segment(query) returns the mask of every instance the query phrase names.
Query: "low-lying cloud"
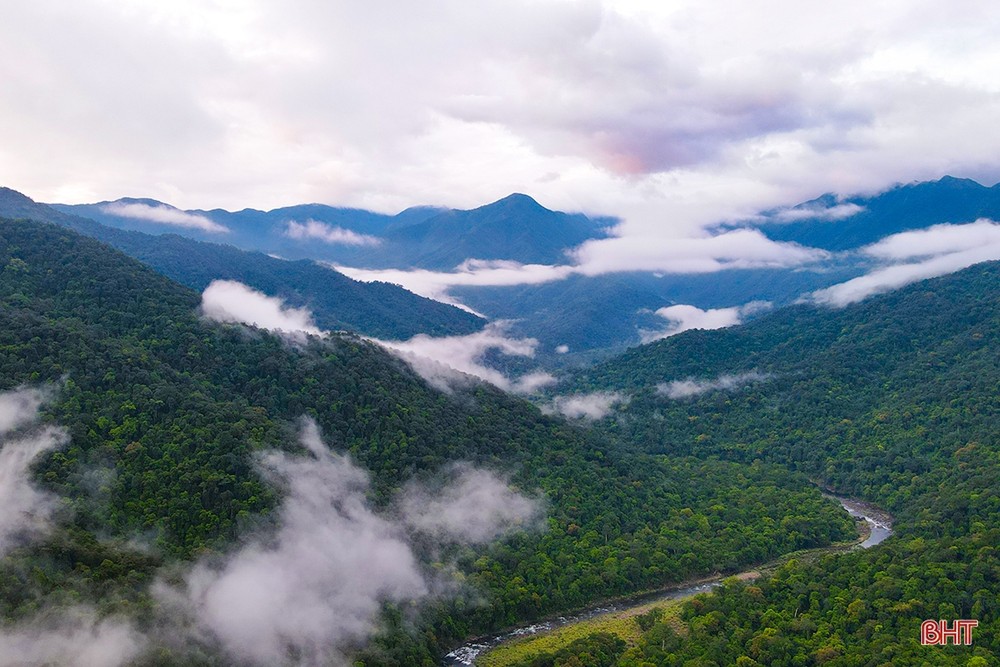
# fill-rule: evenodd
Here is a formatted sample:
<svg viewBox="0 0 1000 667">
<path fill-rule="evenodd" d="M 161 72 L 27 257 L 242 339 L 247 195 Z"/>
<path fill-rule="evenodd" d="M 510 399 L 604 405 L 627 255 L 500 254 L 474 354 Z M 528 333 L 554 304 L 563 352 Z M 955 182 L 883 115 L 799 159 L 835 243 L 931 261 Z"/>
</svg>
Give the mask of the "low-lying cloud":
<svg viewBox="0 0 1000 667">
<path fill-rule="evenodd" d="M 547 405 L 542 406 L 542 411 L 548 414 L 560 414 L 566 417 L 595 420 L 601 419 L 610 414 L 615 406 L 629 401 L 626 395 L 618 392 L 595 392 L 593 393 L 557 396 Z"/>
<path fill-rule="evenodd" d="M 39 408 L 46 398 L 46 391 L 25 388 L 0 394 L 0 480 L 0 541 L 0 558 L 18 544 L 44 533 L 50 527 L 50 518 L 57 502 L 53 496 L 36 488 L 31 480 L 30 468 L 39 455 L 66 442 L 66 433 L 56 427 L 35 425 Z"/>
<path fill-rule="evenodd" d="M 406 604 L 429 597 L 436 586 L 412 546 L 413 534 L 427 533 L 447 544 L 477 544 L 533 524 L 539 513 L 539 504 L 515 492 L 490 473 L 467 466 L 455 466 L 443 487 L 432 490 L 412 483 L 401 496 L 396 512 L 378 512 L 368 500 L 369 475 L 346 457 L 331 452 L 322 441 L 316 424 L 306 421 L 300 438 L 309 455 L 297 456 L 275 451 L 260 458 L 262 471 L 285 490 L 275 535 L 251 543 L 219 563 L 198 563 L 187 576 L 183 592 L 163 587 L 160 596 L 175 604 L 179 593 L 195 623 L 242 663 L 256 665 L 289 665 L 348 664 L 347 653 L 365 642 L 378 628 L 380 611 L 384 602 Z"/>
<path fill-rule="evenodd" d="M 555 382 L 555 377 L 541 371 L 528 374 L 519 379 L 511 379 L 498 370 L 486 366 L 482 358 L 493 349 L 507 356 L 534 357 L 539 342 L 532 338 L 512 338 L 507 336 L 508 323 L 500 321 L 488 324 L 482 331 L 462 336 L 431 337 L 422 333 L 406 341 L 375 341 L 404 360 L 431 385 L 443 391 L 449 391 L 469 380 L 461 374 L 474 376 L 507 391 L 518 393 L 529 393 Z"/>
<path fill-rule="evenodd" d="M 23 388 L 0 393 L 0 508 L 0 557 L 4 556 L 14 547 L 27 544 L 46 535 L 52 527 L 52 515 L 58 502 L 54 496 L 38 489 L 32 484 L 30 468 L 40 455 L 65 443 L 68 437 L 63 429 L 38 424 L 38 411 L 52 393 L 48 389 Z M 82 667 L 115 667 L 126 663 L 140 652 L 145 640 L 128 623 L 115 618 L 99 618 L 93 610 L 71 606 L 43 612 L 17 622 L 0 625 L 0 665 L 72 665 Z"/>
<path fill-rule="evenodd" d="M 736 307 L 704 310 L 691 305 L 681 304 L 656 309 L 655 314 L 669 321 L 669 326 L 660 330 L 641 330 L 640 335 L 643 343 L 647 343 L 674 335 L 692 329 L 717 329 L 741 324 L 746 316 L 771 308 L 771 302 L 755 301 Z"/>
<path fill-rule="evenodd" d="M 100 619 L 92 609 L 72 608 L 32 618 L 17 624 L 0 627 L 0 664 L 30 667 L 61 665 L 79 667 L 116 667 L 130 662 L 144 650 L 146 639 L 130 624 L 119 619 L 108 618 Z"/>
<path fill-rule="evenodd" d="M 512 338 L 507 335 L 508 322 L 500 321 L 488 324 L 483 330 L 468 335 L 435 337 L 420 333 L 407 341 L 390 341 L 369 339 L 405 361 L 433 387 L 448 392 L 469 382 L 471 376 L 490 383 L 506 391 L 523 394 L 530 394 L 556 382 L 556 377 L 539 370 L 513 378 L 485 364 L 484 357 L 493 350 L 507 356 L 534 357 L 539 342 L 533 338 Z M 316 326 L 309 309 L 288 307 L 281 298 L 268 296 L 236 281 L 215 280 L 203 291 L 201 308 L 203 315 L 214 321 L 247 324 L 286 334 L 299 335 L 303 334 L 322 335 L 326 333 Z"/>
<path fill-rule="evenodd" d="M 852 203 L 844 203 L 826 207 L 819 205 L 803 205 L 781 210 L 766 219 L 770 221 L 785 222 L 794 222 L 802 220 L 814 220 L 837 221 L 851 217 L 865 211 L 865 207 Z"/>
<path fill-rule="evenodd" d="M 588 241 L 567 253 L 574 263 L 563 265 L 525 265 L 518 262 L 468 259 L 450 272 L 390 269 L 374 270 L 332 265 L 336 270 L 357 280 L 391 282 L 426 297 L 473 311 L 449 293 L 450 288 L 462 286 L 507 286 L 537 284 L 560 281 L 575 275 L 592 276 L 613 273 L 648 271 L 674 274 L 710 273 L 733 269 L 764 268 L 787 268 L 811 263 L 829 257 L 825 251 L 794 244 L 772 241 L 757 229 L 738 229 L 712 234 L 702 231 L 700 236 L 667 239 L 636 236 L 602 238 Z"/>
<path fill-rule="evenodd" d="M 1000 259 L 1000 224 L 990 220 L 981 219 L 973 223 L 958 225 L 947 224 L 933 226 L 926 229 L 895 234 L 863 249 L 862 253 L 890 264 L 848 281 L 810 293 L 806 299 L 820 304 L 840 307 L 863 300 L 869 296 L 894 290 L 914 282 L 948 274 L 982 262 Z"/>
<path fill-rule="evenodd" d="M 318 335 L 322 333 L 314 323 L 310 311 L 304 308 L 296 308 L 285 306 L 284 301 L 276 297 L 270 297 L 239 282 L 226 280 L 215 280 L 203 291 L 201 309 L 203 314 L 211 320 L 230 323 L 241 323 L 284 333 L 301 333 Z"/>
<path fill-rule="evenodd" d="M 405 489 L 399 504 L 403 521 L 408 526 L 439 541 L 472 544 L 483 544 L 494 540 L 515 527 L 531 527 L 540 517 L 541 506 L 537 500 L 528 498 L 511 489 L 507 483 L 490 472 L 465 465 L 455 465 L 447 477 L 447 483 L 443 488 L 435 489 L 412 483 Z"/>
<path fill-rule="evenodd" d="M 660 384 L 656 387 L 657 394 L 673 399 L 679 399 L 692 397 L 718 390 L 733 390 L 749 384 L 760 382 L 769 379 L 770 375 L 754 371 L 746 373 L 733 375 L 723 374 L 714 379 L 698 379 L 692 378 Z"/>
<path fill-rule="evenodd" d="M 288 221 L 285 233 L 287 237 L 298 240 L 318 239 L 326 243 L 355 246 L 374 246 L 379 245 L 381 241 L 376 237 L 355 232 L 338 226 L 334 226 L 318 221 L 310 219 L 303 223 L 292 221 Z"/>
<path fill-rule="evenodd" d="M 572 266 L 524 264 L 510 261 L 468 259 L 456 267 L 454 271 L 446 272 L 418 269 L 414 270 L 388 269 L 383 270 L 361 269 L 337 265 L 331 267 L 356 280 L 367 282 L 379 281 L 397 284 L 414 293 L 479 314 L 451 295 L 449 291 L 452 287 L 471 286 L 507 286 L 544 283 L 566 279 L 575 272 Z"/>
<path fill-rule="evenodd" d="M 141 203 L 114 202 L 103 206 L 101 210 L 107 214 L 122 217 L 141 220 L 213 233 L 228 233 L 230 229 L 202 215 L 190 213 L 165 205 L 154 206 Z"/>
<path fill-rule="evenodd" d="M 712 273 L 730 269 L 767 268 L 788 268 L 820 260 L 829 255 L 824 251 L 795 244 L 772 241 L 757 229 L 736 229 L 713 234 L 702 232 L 700 236 L 681 237 L 670 239 L 632 235 L 587 241 L 571 253 L 578 263 L 578 272 L 589 276 L 618 272 L 650 271 L 671 274 L 689 274 Z"/>
</svg>

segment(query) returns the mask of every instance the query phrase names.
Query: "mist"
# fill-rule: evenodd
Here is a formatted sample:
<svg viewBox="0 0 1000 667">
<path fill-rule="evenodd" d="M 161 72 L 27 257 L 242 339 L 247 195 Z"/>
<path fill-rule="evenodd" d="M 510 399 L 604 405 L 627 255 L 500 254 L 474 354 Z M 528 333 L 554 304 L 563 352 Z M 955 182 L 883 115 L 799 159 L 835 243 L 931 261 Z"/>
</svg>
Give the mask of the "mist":
<svg viewBox="0 0 1000 667">
<path fill-rule="evenodd" d="M 297 240 L 317 239 L 326 243 L 354 246 L 375 246 L 381 243 L 380 239 L 376 237 L 358 233 L 338 226 L 334 226 L 310 219 L 302 223 L 294 221 L 288 221 L 285 233 L 287 237 Z"/>
<path fill-rule="evenodd" d="M 236 281 L 224 280 L 215 280 L 203 291 L 201 309 L 206 317 L 214 321 L 228 323 L 242 323 L 283 333 L 320 335 L 322 331 L 313 323 L 312 314 L 308 309 L 287 307 L 282 299 L 268 296 Z"/>
<path fill-rule="evenodd" d="M 129 624 L 113 619 L 99 619 L 93 611 L 81 607 L 34 617 L 13 626 L 0 627 L 0 664 L 23 667 L 49 667 L 55 665 L 82 667 L 114 667 L 128 663 L 142 652 L 146 645 L 146 639 Z"/>
<path fill-rule="evenodd" d="M 488 324 L 482 331 L 462 336 L 431 337 L 422 333 L 406 341 L 375 341 L 405 361 L 432 386 L 442 391 L 449 392 L 468 383 L 470 375 L 490 383 L 506 391 L 527 394 L 554 383 L 556 379 L 550 374 L 540 371 L 527 374 L 519 379 L 511 379 L 503 373 L 484 364 L 483 359 L 488 351 L 496 350 L 507 356 L 533 357 L 539 344 L 535 338 L 514 338 L 507 335 L 508 322 L 499 321 Z"/>
<path fill-rule="evenodd" d="M 594 392 L 594 393 L 563 396 L 557 396 L 548 404 L 541 407 L 542 411 L 547 414 L 560 414 L 566 417 L 595 420 L 600 419 L 610 414 L 615 405 L 627 402 L 628 398 L 624 394 L 617 392 Z"/>
<path fill-rule="evenodd" d="M 0 394 L 0 495 L 0 554 L 1 558 L 14 546 L 45 533 L 50 528 L 50 518 L 57 500 L 51 495 L 36 488 L 31 481 L 30 468 L 39 455 L 64 443 L 67 439 L 64 431 L 54 427 L 37 425 L 38 411 L 48 395 L 44 390 L 24 388 Z"/>
<path fill-rule="evenodd" d="M 215 222 L 205 216 L 186 212 L 167 205 L 153 206 L 141 203 L 114 202 L 101 207 L 102 212 L 115 216 L 134 219 L 215 233 L 227 233 L 231 231 L 226 227 Z"/>
<path fill-rule="evenodd" d="M 733 375 L 723 374 L 714 379 L 701 380 L 692 378 L 656 385 L 657 394 L 673 399 L 687 398 L 718 390 L 733 390 L 749 384 L 763 381 L 769 379 L 771 375 L 754 371 L 746 373 Z"/>
<path fill-rule="evenodd" d="M 680 304 L 660 308 L 654 313 L 669 322 L 668 326 L 659 330 L 640 330 L 640 336 L 643 343 L 648 343 L 678 334 L 691 329 L 711 330 L 737 325 L 743 322 L 746 316 L 769 309 L 773 304 L 765 301 L 753 301 L 741 306 L 704 310 L 692 305 Z"/>
<path fill-rule="evenodd" d="M 445 476 L 445 483 L 432 489 L 412 482 L 402 493 L 394 510 L 379 511 L 369 502 L 370 475 L 347 457 L 331 452 L 322 440 L 316 423 L 306 420 L 299 439 L 306 455 L 272 452 L 261 456 L 259 463 L 264 475 L 284 491 L 275 534 L 258 538 L 221 561 L 206 560 L 195 565 L 185 577 L 182 590 L 162 586 L 159 594 L 165 605 L 181 605 L 197 626 L 233 657 L 250 665 L 349 665 L 348 655 L 379 629 L 379 616 L 384 602 L 410 606 L 431 597 L 440 587 L 422 564 L 412 544 L 416 534 L 429 535 L 445 543 L 482 544 L 513 530 L 531 527 L 540 513 L 539 502 L 518 494 L 491 473 L 465 465 L 454 466 Z"/>
<path fill-rule="evenodd" d="M 1000 259 L 1000 225 L 992 220 L 980 219 L 973 223 L 959 225 L 945 224 L 892 235 L 863 249 L 863 253 L 888 264 L 856 278 L 811 293 L 803 300 L 834 307 L 841 307 L 861 301 L 873 295 L 888 292 L 918 281 L 941 276 L 961 270 L 978 263 Z"/>
</svg>

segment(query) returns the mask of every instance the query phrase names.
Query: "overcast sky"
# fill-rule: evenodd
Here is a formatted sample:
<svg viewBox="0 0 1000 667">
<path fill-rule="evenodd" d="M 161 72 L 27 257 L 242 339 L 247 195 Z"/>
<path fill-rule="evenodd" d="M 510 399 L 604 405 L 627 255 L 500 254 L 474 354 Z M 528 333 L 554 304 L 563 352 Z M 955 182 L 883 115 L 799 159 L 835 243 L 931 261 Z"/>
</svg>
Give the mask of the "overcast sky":
<svg viewBox="0 0 1000 667">
<path fill-rule="evenodd" d="M 76 203 L 130 196 L 151 196 L 185 208 L 268 208 L 311 201 L 395 212 L 414 203 L 470 208 L 517 191 L 531 194 L 547 207 L 623 216 L 621 253 L 640 252 L 652 238 L 686 236 L 706 222 L 807 199 L 827 191 L 862 192 L 949 173 L 994 183 L 1000 154 L 1000 13 L 993 2 L 925 1 L 806 3 L 796 1 L 504 2 L 349 2 L 234 0 L 36 1 L 7 4 L 0 26 L 0 182 L 42 201 Z"/>
</svg>

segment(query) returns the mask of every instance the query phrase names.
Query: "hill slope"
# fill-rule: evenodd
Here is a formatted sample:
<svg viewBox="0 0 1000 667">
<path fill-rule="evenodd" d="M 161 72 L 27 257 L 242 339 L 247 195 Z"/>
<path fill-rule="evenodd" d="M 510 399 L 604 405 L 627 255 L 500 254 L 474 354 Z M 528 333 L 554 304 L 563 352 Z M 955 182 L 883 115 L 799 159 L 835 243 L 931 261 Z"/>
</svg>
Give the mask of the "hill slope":
<svg viewBox="0 0 1000 667">
<path fill-rule="evenodd" d="M 201 292 L 212 280 L 223 279 L 240 281 L 259 291 L 284 299 L 290 306 L 310 308 L 320 328 L 353 331 L 381 338 L 402 339 L 421 333 L 436 335 L 466 334 L 479 330 L 484 324 L 481 318 L 451 306 L 415 295 L 397 286 L 384 283 L 361 283 L 330 269 L 306 260 L 290 262 L 224 245 L 202 242 L 171 234 L 159 236 L 111 228 L 85 218 L 69 215 L 33 201 L 17 192 L 4 188 L 0 192 L 0 215 L 53 222 L 110 244 L 145 263 L 180 283 Z"/>
<path fill-rule="evenodd" d="M 565 263 L 565 251 L 591 238 L 603 237 L 610 220 L 546 210 L 528 195 L 515 194 L 469 211 L 416 206 L 393 216 L 357 209 L 339 208 L 316 204 L 287 207 L 265 212 L 251 209 L 235 212 L 220 210 L 181 211 L 159 201 L 131 198 L 85 205 L 52 205 L 59 211 L 87 217 L 120 229 L 178 233 L 201 240 L 230 242 L 242 248 L 280 254 L 285 257 L 319 259 L 366 268 L 416 268 L 450 270 L 467 259 L 508 260 L 524 263 Z M 149 219 L 120 214 L 121 208 L 130 205 L 139 205 L 182 216 L 197 216 L 203 223 L 223 226 L 225 233 L 191 227 L 183 228 Z M 300 234 L 289 234 L 292 225 L 299 225 Z M 312 224 L 312 232 L 306 233 L 301 226 Z"/>
<path fill-rule="evenodd" d="M 364 664 L 430 665 L 446 644 L 476 632 L 646 587 L 768 559 L 783 552 L 847 537 L 851 522 L 802 478 L 774 466 L 651 457 L 615 449 L 604 439 L 543 415 L 531 405 L 480 383 L 447 395 L 431 389 L 403 363 L 360 339 L 342 335 L 293 345 L 265 332 L 209 323 L 197 315 L 199 295 L 100 243 L 55 225 L 0 219 L 0 390 L 32 383 L 53 385 L 58 396 L 46 416 L 68 430 L 69 444 L 40 460 L 35 481 L 60 498 L 59 529 L 39 542 L 26 544 L 0 560 L 0 611 L 5 619 L 32 618 L 41 603 L 55 609 L 87 603 L 104 618 L 136 617 L 154 638 L 148 664 L 226 664 L 210 636 L 156 637 L 158 606 L 148 586 L 202 556 L 218 559 L 244 545 L 275 540 L 269 529 L 283 493 L 260 476 L 260 451 L 297 451 L 290 442 L 296 421 L 305 414 L 316 420 L 327 440 L 371 472 L 371 503 L 390 515 L 400 492 L 415 476 L 433 479 L 459 460 L 503 473 L 521 489 L 547 498 L 545 531 L 520 533 L 491 548 L 444 549 L 434 541 L 413 544 L 427 572 L 454 567 L 486 606 L 470 605 L 467 598 L 434 601 L 412 634 L 399 620 L 403 611 L 386 602 L 385 624 Z M 256 614 L 253 603 L 244 603 L 240 614 Z M 291 656 L 310 647 L 292 643 Z"/>
<path fill-rule="evenodd" d="M 937 181 L 903 185 L 873 196 L 840 197 L 830 194 L 781 212 L 770 212 L 771 217 L 792 216 L 790 221 L 768 222 L 758 225 L 772 240 L 793 242 L 834 251 L 850 250 L 873 243 L 886 236 L 905 231 L 924 228 L 937 224 L 972 222 L 980 218 L 1000 219 L 1000 183 L 989 188 L 971 180 L 946 176 Z M 833 220 L 821 215 L 811 215 L 811 211 L 827 211 L 839 207 L 855 206 L 857 213 Z"/>
<path fill-rule="evenodd" d="M 811 563 L 791 563 L 759 586 L 731 585 L 719 596 L 688 605 L 685 615 L 691 633 L 685 640 L 664 627 L 652 631 L 641 648 L 620 664 L 683 664 L 685 660 L 708 660 L 718 664 L 864 664 L 993 664 L 1000 656 L 1000 613 L 986 602 L 1000 592 L 1000 494 L 1000 441 L 996 430 L 1000 409 L 1000 266 L 991 262 L 838 310 L 798 307 L 772 313 L 746 325 L 719 331 L 692 331 L 636 349 L 580 374 L 573 389 L 625 391 L 632 400 L 602 426 L 608 433 L 647 451 L 740 461 L 761 460 L 788 465 L 837 490 L 857 494 L 890 509 L 897 516 L 896 536 L 874 550 Z M 943 649 L 919 645 L 919 625 L 926 618 L 976 618 L 980 623 L 974 647 Z"/>
</svg>

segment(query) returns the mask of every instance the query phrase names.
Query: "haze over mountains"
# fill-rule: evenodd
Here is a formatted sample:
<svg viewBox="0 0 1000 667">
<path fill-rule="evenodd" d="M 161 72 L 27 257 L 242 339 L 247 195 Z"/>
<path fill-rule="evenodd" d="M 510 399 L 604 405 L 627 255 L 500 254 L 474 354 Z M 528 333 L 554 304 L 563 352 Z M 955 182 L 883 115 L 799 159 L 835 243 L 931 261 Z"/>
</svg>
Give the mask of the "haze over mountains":
<svg viewBox="0 0 1000 667">
<path fill-rule="evenodd" d="M 117 228 L 163 233 L 172 232 L 208 241 L 229 243 L 242 248 L 277 254 L 290 259 L 311 258 L 366 268 L 418 268 L 448 271 L 469 258 L 484 260 L 508 260 L 528 264 L 552 264 L 566 261 L 565 251 L 593 238 L 602 238 L 614 220 L 567 214 L 548 210 L 526 195 L 513 194 L 498 201 L 467 211 L 427 207 L 414 207 L 392 216 L 362 210 L 310 204 L 263 211 L 248 209 L 242 211 L 202 210 L 181 211 L 157 200 L 129 198 L 86 205 L 51 205 L 58 210 L 89 218 Z"/>
<path fill-rule="evenodd" d="M 463 306 L 492 320 L 505 320 L 509 335 L 539 340 L 537 356 L 548 367 L 577 363 L 689 327 L 738 322 L 771 308 L 813 298 L 836 304 L 996 257 L 996 226 L 987 221 L 1000 216 L 1000 186 L 986 187 L 971 180 L 945 177 L 937 181 L 902 185 L 874 195 L 829 194 L 803 203 L 764 211 L 752 219 L 723 221 L 708 231 L 705 243 L 729 244 L 729 250 L 691 249 L 679 253 L 717 253 L 722 264 L 686 267 L 685 254 L 680 255 L 675 271 L 594 270 L 578 263 L 580 247 L 614 236 L 615 219 L 549 211 L 526 195 L 516 194 L 475 209 L 460 211 L 420 206 L 392 215 L 313 204 L 267 211 L 177 210 L 159 201 L 131 199 L 54 208 L 123 229 L 174 233 L 214 243 L 230 244 L 292 259 L 313 259 L 332 263 L 352 277 L 397 283 L 419 294 Z M 792 259 L 745 259 L 762 238 Z M 891 236 L 924 230 L 924 235 L 896 237 L 895 245 L 877 245 Z M 273 295 L 266 281 L 258 281 L 256 288 Z M 326 307 L 316 303 L 317 317 L 325 317 Z M 900 245 L 920 246 L 908 254 Z"/>
<path fill-rule="evenodd" d="M 316 319 L 317 325 L 325 329 L 345 329 L 369 335 L 391 338 L 408 338 L 419 333 L 440 335 L 467 334 L 482 328 L 484 321 L 468 312 L 415 295 L 396 286 L 383 283 L 360 283 L 326 267 L 321 267 L 310 261 L 288 262 L 259 253 L 243 251 L 229 245 L 201 242 L 173 233 L 154 235 L 108 227 L 91 219 L 60 212 L 7 188 L 0 188 L 0 215 L 52 222 L 106 242 L 142 261 L 175 280 L 196 290 L 204 290 L 213 280 L 236 280 L 273 297 L 281 298 L 293 307 L 308 306 Z M 179 228 L 174 224 L 167 229 L 173 231 Z"/>
</svg>

